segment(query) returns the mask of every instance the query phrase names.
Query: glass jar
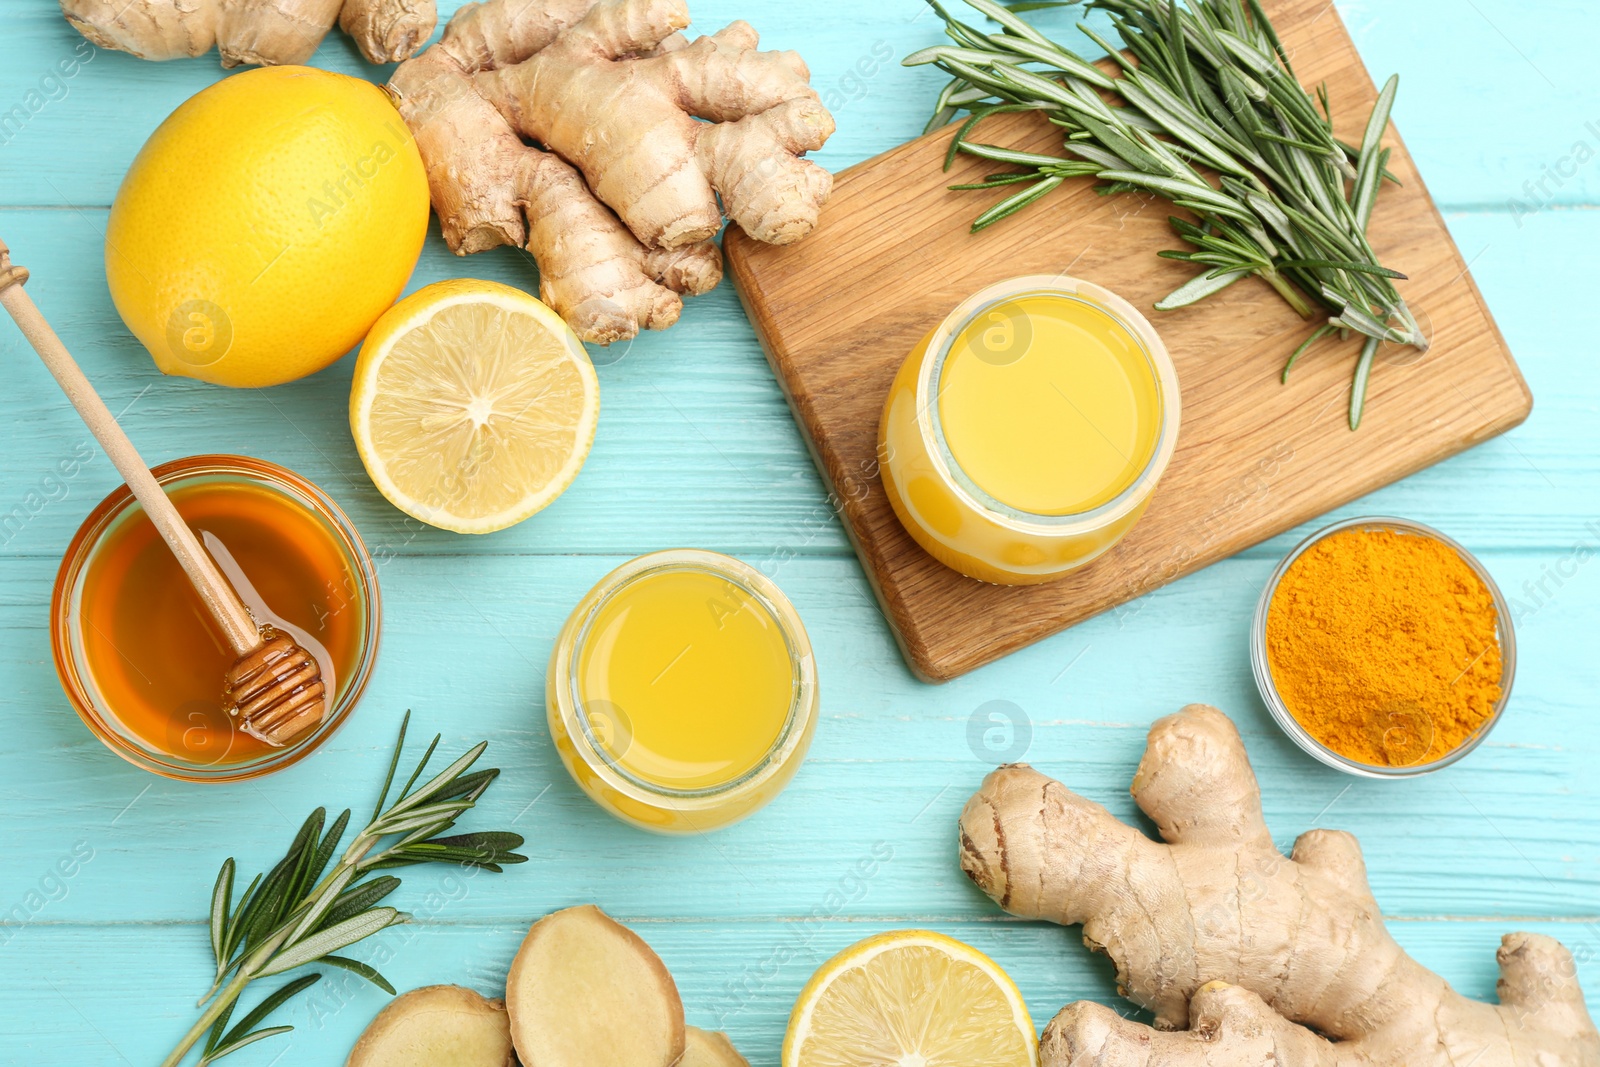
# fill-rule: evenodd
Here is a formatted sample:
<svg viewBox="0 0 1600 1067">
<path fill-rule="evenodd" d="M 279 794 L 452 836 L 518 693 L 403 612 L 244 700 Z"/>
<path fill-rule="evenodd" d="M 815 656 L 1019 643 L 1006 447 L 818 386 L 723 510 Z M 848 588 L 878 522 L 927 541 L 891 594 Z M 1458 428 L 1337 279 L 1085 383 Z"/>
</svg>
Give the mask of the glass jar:
<svg viewBox="0 0 1600 1067">
<path fill-rule="evenodd" d="M 1383 515 L 1347 518 L 1319 529 L 1297 544 L 1274 569 L 1259 596 L 1250 631 L 1249 648 L 1252 670 L 1258 690 L 1274 721 L 1302 750 L 1325 765 L 1358 777 L 1393 780 L 1430 774 L 1462 760 L 1484 742 L 1508 708 L 1516 671 L 1516 637 L 1509 605 L 1487 567 L 1463 545 L 1431 526 L 1413 520 Z M 1353 759 L 1323 743 L 1301 724 L 1279 691 L 1268 652 L 1268 618 L 1279 586 L 1302 555 L 1325 538 L 1347 530 L 1381 531 L 1430 539 L 1450 548 L 1479 579 L 1493 602 L 1497 620 L 1495 632 L 1501 659 L 1500 694 L 1489 716 L 1466 740 L 1437 759 L 1386 765 L 1372 764 Z"/>
<path fill-rule="evenodd" d="M 987 286 L 957 306 L 915 346 L 893 382 L 880 422 L 879 459 L 886 493 L 900 522 L 920 545 L 942 563 L 970 577 L 996 584 L 1035 584 L 1055 579 L 1093 560 L 1116 543 L 1141 516 L 1176 446 L 1180 417 L 1178 380 L 1167 350 L 1151 324 L 1134 307 L 1104 288 L 1062 275 L 1030 275 Z M 1123 445 L 1098 428 L 1097 412 L 1082 410 L 1094 394 L 1071 395 L 1041 370 L 1028 377 L 1008 370 L 1028 358 L 1048 358 L 1051 343 L 1063 351 L 1082 336 L 1099 337 L 1115 374 L 1084 375 L 1117 410 Z M 1088 439 L 1088 448 L 1108 448 L 1112 466 L 1102 487 L 1074 497 L 1051 487 L 1054 473 L 1080 477 L 1076 456 L 1060 457 L 1045 443 L 1031 457 L 1021 450 L 1057 417 Z M 988 376 L 978 401 L 959 392 L 972 376 L 952 381 L 946 369 L 958 349 L 965 364 Z M 1072 323 L 1058 327 L 1028 313 L 1029 307 L 1066 309 L 1093 328 L 1089 333 Z M 1035 508 L 1011 489 L 1026 474 L 1037 498 L 1054 495 L 1052 506 Z M 966 440 L 953 450 L 947 408 L 960 403 Z M 963 451 L 986 461 L 982 475 L 999 484 L 983 485 L 956 455 Z M 1059 401 L 1043 384 L 1060 393 L 1059 416 L 1038 404 Z M 1004 439 L 993 448 L 985 435 Z"/>
<path fill-rule="evenodd" d="M 112 640 L 94 620 L 100 613 L 126 607 L 120 598 L 102 602 L 118 591 L 116 573 L 128 584 L 152 582 L 149 556 L 138 566 L 127 554 L 132 519 L 149 525 L 127 485 L 119 486 L 91 511 L 70 543 L 58 572 L 52 598 L 52 644 L 57 671 L 68 700 L 93 734 L 115 753 L 139 767 L 173 779 L 196 782 L 226 782 L 255 778 L 291 765 L 315 750 L 338 729 L 360 698 L 375 664 L 382 607 L 375 568 L 358 532 L 337 504 L 315 485 L 291 471 L 263 460 L 233 455 L 201 455 L 155 466 L 151 472 L 184 512 L 186 496 L 237 491 L 251 503 L 244 527 L 254 518 L 278 516 L 284 529 L 315 535 L 317 557 L 331 562 L 326 580 L 309 556 L 273 555 L 272 566 L 303 564 L 293 576 L 296 589 L 308 592 L 292 609 L 324 633 L 342 635 L 333 652 L 342 654 L 323 723 L 285 746 L 274 748 L 245 735 L 221 708 L 222 672 L 216 675 L 216 701 L 196 700 L 174 706 L 159 721 L 142 700 L 140 707 L 116 706 L 128 689 L 95 651 Z M 250 579 L 228 576 L 258 619 L 276 610 L 272 602 L 251 603 L 259 597 Z M 248 572 L 231 553 L 249 546 L 207 541 L 208 551 L 230 553 L 224 571 Z M 158 591 L 176 599 L 190 594 L 173 560 L 174 575 Z M 165 547 L 149 529 L 139 551 L 163 552 Z M 267 587 L 282 576 L 254 569 L 254 583 Z M 189 626 L 202 625 L 197 595 Z M 209 696 L 208 677 L 192 681 L 197 690 Z M 274 542 L 265 539 L 252 553 L 271 553 Z M 205 540 L 206 525 L 186 516 Z M 216 637 L 215 654 L 232 659 Z"/>
<path fill-rule="evenodd" d="M 807 634 L 795 609 L 771 579 L 737 559 L 704 550 L 674 549 L 641 556 L 605 575 L 575 607 L 555 642 L 547 678 L 547 720 L 561 761 L 581 789 L 610 814 L 639 828 L 664 833 L 703 832 L 733 823 L 767 804 L 793 778 L 809 746 L 819 711 L 816 666 Z"/>
</svg>

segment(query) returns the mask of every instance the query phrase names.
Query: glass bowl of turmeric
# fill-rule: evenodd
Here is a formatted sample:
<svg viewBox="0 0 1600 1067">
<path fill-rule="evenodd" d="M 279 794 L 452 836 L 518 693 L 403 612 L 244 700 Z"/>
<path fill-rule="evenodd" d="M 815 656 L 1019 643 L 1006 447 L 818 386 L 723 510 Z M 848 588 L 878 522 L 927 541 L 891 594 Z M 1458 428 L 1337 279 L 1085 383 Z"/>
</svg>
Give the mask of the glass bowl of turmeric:
<svg viewBox="0 0 1600 1067">
<path fill-rule="evenodd" d="M 1485 567 L 1458 542 L 1424 524 L 1387 515 L 1347 519 L 1319 530 L 1296 546 L 1275 569 L 1258 602 L 1251 631 L 1251 663 L 1260 694 L 1277 723 L 1298 745 L 1322 763 L 1348 773 L 1373 778 L 1415 777 L 1456 763 L 1481 743 L 1499 720 L 1509 700 L 1516 662 L 1515 638 L 1508 604 Z"/>
</svg>

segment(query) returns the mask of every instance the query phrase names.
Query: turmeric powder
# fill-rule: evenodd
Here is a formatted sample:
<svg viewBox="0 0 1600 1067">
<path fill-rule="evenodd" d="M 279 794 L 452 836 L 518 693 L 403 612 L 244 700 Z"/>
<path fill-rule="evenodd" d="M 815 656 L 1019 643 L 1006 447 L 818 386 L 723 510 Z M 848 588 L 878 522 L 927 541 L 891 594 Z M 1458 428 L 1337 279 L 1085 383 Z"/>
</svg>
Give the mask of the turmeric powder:
<svg viewBox="0 0 1600 1067">
<path fill-rule="evenodd" d="M 1348 759 L 1375 766 L 1407 766 L 1437 761 L 1463 744 L 1489 719 L 1501 695 L 1503 667 L 1494 600 L 1485 583 L 1455 549 L 1434 537 L 1388 530 L 1349 528 L 1326 536 L 1303 551 L 1284 574 L 1269 604 L 1266 628 L 1267 659 L 1276 689 L 1293 717 L 1319 742 Z"/>
</svg>

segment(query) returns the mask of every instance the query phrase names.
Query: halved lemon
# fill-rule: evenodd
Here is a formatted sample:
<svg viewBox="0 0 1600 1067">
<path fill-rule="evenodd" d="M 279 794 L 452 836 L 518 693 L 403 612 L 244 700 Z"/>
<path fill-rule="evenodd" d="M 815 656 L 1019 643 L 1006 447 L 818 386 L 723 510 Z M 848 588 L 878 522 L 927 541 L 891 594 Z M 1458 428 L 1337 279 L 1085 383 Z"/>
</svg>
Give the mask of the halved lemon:
<svg viewBox="0 0 1600 1067">
<path fill-rule="evenodd" d="M 593 366 L 579 339 L 554 311 L 527 293 L 496 282 L 462 279 L 431 284 L 396 304 L 375 323 L 358 355 L 350 401 L 350 420 L 356 448 L 375 486 L 397 508 L 426 523 L 461 533 L 489 533 L 520 522 L 547 506 L 572 483 L 591 448 L 598 416 L 599 387 Z"/>
<path fill-rule="evenodd" d="M 986 955 L 963 943 L 933 931 L 891 931 L 856 943 L 821 966 L 802 991 L 791 1014 L 782 1052 L 782 1067 L 1038 1067 L 1037 1037 L 1023 998 L 1009 976 Z"/>
</svg>

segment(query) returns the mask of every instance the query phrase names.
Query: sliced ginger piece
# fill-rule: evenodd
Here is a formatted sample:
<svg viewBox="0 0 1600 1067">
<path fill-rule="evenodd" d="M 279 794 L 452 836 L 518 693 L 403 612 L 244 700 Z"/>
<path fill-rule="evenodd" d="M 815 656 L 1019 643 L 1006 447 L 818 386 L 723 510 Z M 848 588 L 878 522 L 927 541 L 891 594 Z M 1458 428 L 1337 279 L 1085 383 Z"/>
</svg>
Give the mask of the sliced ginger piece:
<svg viewBox="0 0 1600 1067">
<path fill-rule="evenodd" d="M 472 990 L 452 985 L 436 985 L 415 989 L 392 1000 L 371 1022 L 348 1057 L 346 1067 L 512 1067 L 515 1063 L 507 1013 L 503 1001 L 484 998 Z"/>
<path fill-rule="evenodd" d="M 677 987 L 662 961 L 641 938 L 590 905 L 559 910 L 533 924 L 519 949 L 507 977 L 506 1002 L 515 1049 L 524 1067 L 674 1067 L 685 1054 L 686 1036 L 683 1009 Z"/>
<path fill-rule="evenodd" d="M 749 1063 L 736 1049 L 729 1038 L 724 1033 L 707 1031 L 691 1026 L 686 1028 L 686 1049 L 676 1067 L 749 1067 Z"/>
</svg>

